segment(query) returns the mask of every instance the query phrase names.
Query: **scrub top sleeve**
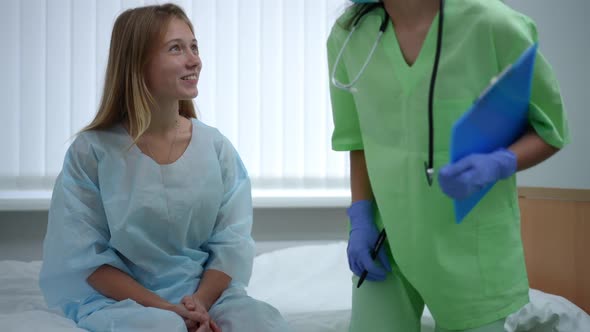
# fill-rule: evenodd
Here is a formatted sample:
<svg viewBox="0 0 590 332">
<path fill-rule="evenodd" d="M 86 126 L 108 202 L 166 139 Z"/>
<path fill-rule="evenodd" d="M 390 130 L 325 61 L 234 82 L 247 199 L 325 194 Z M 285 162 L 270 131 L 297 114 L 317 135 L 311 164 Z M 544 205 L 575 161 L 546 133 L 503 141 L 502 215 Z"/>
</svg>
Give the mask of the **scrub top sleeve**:
<svg viewBox="0 0 590 332">
<path fill-rule="evenodd" d="M 122 260 L 109 245 L 110 235 L 98 184 L 97 159 L 83 133 L 78 137 L 67 151 L 62 170 L 55 183 L 48 215 L 48 227 L 43 246 L 43 263 L 40 275 L 40 287 L 49 306 L 60 306 L 67 316 L 74 320 L 76 304 L 97 292 L 86 282 L 87 277 L 102 265 L 110 265 L 130 274 Z"/>
<path fill-rule="evenodd" d="M 224 136 L 218 151 L 224 190 L 222 202 L 219 209 L 215 225 L 211 236 L 204 245 L 204 250 L 210 254 L 205 269 L 213 269 L 223 272 L 232 278 L 232 282 L 236 282 L 245 287 L 248 283 L 251 275 L 255 251 L 254 242 L 251 236 L 252 223 L 253 217 L 250 181 L 246 170 L 237 152 Z"/>
<path fill-rule="evenodd" d="M 561 148 L 570 142 L 570 137 L 567 120 L 558 82 L 551 66 L 541 52 L 538 51 L 534 67 L 529 115 L 529 123 L 540 137 L 547 143 L 557 148 Z M 494 38 L 500 67 L 502 69 L 514 62 L 523 51 L 538 40 L 537 30 L 533 21 L 524 15 L 515 13 L 509 16 L 510 20 L 505 20 L 500 24 L 496 24 L 495 34 Z M 540 49 L 543 44 L 539 43 Z"/>
<path fill-rule="evenodd" d="M 336 151 L 342 151 L 363 150 L 363 142 L 355 102 L 353 96 L 350 92 L 335 87 L 332 81 L 332 71 L 334 67 L 336 58 L 343 44 L 343 39 L 337 36 L 344 34 L 344 30 L 337 24 L 335 24 L 329 37 L 327 43 L 328 65 L 331 102 L 334 127 L 332 135 L 332 149 Z M 343 83 L 350 82 L 345 65 L 344 56 L 342 56 L 335 73 L 336 79 Z M 352 45 L 347 46 L 352 47 Z"/>
</svg>

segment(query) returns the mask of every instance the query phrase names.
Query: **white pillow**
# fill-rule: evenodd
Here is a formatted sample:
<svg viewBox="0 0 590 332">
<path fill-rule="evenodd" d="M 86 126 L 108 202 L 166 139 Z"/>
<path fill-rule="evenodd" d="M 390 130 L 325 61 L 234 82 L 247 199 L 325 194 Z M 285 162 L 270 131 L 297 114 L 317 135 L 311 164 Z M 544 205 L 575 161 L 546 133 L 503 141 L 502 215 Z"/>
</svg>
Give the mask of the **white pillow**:
<svg viewBox="0 0 590 332">
<path fill-rule="evenodd" d="M 278 250 L 263 254 L 255 258 L 253 272 L 248 292 L 250 296 L 267 302 L 279 309 L 282 313 L 287 315 L 320 312 L 350 310 L 352 297 L 351 274 L 348 267 L 345 241 L 332 244 L 322 245 L 308 245 Z M 531 302 L 517 312 L 508 317 L 505 326 L 506 330 L 510 332 L 532 331 L 539 332 L 590 332 L 590 316 L 574 304 L 562 297 L 531 289 L 530 294 Z M 434 320 L 426 307 L 422 319 L 423 326 L 434 328 Z"/>
<path fill-rule="evenodd" d="M 310 245 L 288 248 L 265 253 L 256 257 L 254 261 L 253 273 L 247 290 L 249 295 L 255 298 L 269 303 L 277 308 L 283 313 L 298 313 L 327 311 L 350 310 L 352 294 L 351 283 L 351 273 L 348 268 L 346 252 L 346 243 L 340 242 L 331 244 Z"/>
</svg>

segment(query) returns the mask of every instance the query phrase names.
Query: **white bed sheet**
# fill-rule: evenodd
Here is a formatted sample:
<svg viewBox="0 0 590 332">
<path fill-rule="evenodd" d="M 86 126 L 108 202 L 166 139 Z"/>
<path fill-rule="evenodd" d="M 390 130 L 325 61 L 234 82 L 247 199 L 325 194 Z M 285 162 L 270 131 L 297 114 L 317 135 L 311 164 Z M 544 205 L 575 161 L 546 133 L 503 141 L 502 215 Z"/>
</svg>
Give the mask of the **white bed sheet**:
<svg viewBox="0 0 590 332">
<path fill-rule="evenodd" d="M 350 316 L 351 298 L 350 275 L 347 265 L 345 251 L 346 243 L 333 243 L 333 244 L 301 246 L 278 250 L 257 256 L 255 260 L 251 284 L 248 290 L 251 296 L 270 303 L 279 309 L 292 326 L 294 332 L 340 332 L 347 331 Z M 38 286 L 38 276 L 41 262 L 0 261 L 0 332 L 41 331 L 57 332 L 84 331 L 57 312 L 47 308 Z M 531 331 L 590 332 L 590 316 L 572 303 L 561 297 L 531 290 L 531 303 L 516 314 L 509 317 L 506 326 L 508 331 Z M 434 321 L 426 309 L 422 318 L 423 332 L 430 332 L 434 330 Z"/>
</svg>

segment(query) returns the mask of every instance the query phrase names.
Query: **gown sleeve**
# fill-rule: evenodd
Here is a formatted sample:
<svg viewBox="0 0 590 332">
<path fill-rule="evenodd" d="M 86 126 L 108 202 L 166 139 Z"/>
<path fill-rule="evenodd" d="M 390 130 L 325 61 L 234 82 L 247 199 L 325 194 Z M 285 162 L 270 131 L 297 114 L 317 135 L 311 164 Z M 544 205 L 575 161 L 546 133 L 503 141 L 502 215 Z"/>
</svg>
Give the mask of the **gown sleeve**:
<svg viewBox="0 0 590 332">
<path fill-rule="evenodd" d="M 48 218 L 48 226 L 43 246 L 43 261 L 40 277 L 40 287 L 50 308 L 60 306 L 67 317 L 74 319 L 79 303 L 97 292 L 86 282 L 87 277 L 102 265 L 110 265 L 130 274 L 122 260 L 109 244 L 110 234 L 101 198 L 97 169 L 98 162 L 91 145 L 83 133 L 78 137 L 67 151 L 62 170 L 57 179 L 53 191 Z"/>
<path fill-rule="evenodd" d="M 558 82 L 551 66 L 541 52 L 538 51 L 534 68 L 529 115 L 529 123 L 540 137 L 549 144 L 557 148 L 561 148 L 570 142 L 570 137 L 567 120 Z M 494 41 L 500 67 L 502 69 L 514 62 L 523 51 L 538 40 L 537 30 L 534 22 L 525 15 L 509 10 L 509 12 L 498 15 L 493 27 L 494 35 Z M 538 43 L 540 49 L 543 43 Z"/>
<path fill-rule="evenodd" d="M 248 284 L 251 275 L 255 251 L 254 242 L 251 236 L 253 217 L 250 181 L 246 170 L 237 152 L 224 136 L 218 151 L 224 192 L 212 234 L 204 245 L 204 250 L 210 254 L 204 270 L 213 269 L 223 272 L 232 278 L 232 283 L 238 283 L 244 287 Z"/>
</svg>

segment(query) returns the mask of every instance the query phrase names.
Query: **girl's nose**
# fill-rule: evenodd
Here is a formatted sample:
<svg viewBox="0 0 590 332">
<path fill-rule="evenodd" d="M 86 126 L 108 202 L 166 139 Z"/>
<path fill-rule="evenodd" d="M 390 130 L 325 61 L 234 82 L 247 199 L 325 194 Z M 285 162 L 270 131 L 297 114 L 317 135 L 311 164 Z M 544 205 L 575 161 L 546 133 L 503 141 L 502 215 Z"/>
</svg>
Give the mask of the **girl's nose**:
<svg viewBox="0 0 590 332">
<path fill-rule="evenodd" d="M 200 55 L 189 52 L 187 58 L 187 66 L 191 68 L 196 67 L 200 67 L 201 63 L 201 61 L 199 56 Z"/>
</svg>

